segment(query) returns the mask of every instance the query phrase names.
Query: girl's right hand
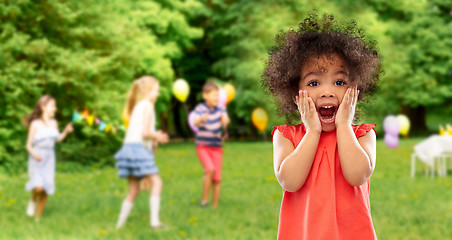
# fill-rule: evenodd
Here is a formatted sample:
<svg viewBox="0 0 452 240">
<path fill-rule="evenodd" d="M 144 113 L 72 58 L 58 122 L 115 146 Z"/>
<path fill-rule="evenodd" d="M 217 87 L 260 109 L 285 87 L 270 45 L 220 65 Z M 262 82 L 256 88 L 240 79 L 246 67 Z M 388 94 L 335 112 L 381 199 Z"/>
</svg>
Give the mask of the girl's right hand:
<svg viewBox="0 0 452 240">
<path fill-rule="evenodd" d="M 70 123 L 69 124 L 68 123 L 64 129 L 64 132 L 67 134 L 73 132 L 73 125 L 74 124 Z"/>
<path fill-rule="evenodd" d="M 160 130 L 155 133 L 156 135 L 156 140 L 159 144 L 160 143 L 164 144 L 169 142 L 169 138 L 168 134 Z"/>
<path fill-rule="evenodd" d="M 298 107 L 298 110 L 301 116 L 301 119 L 304 124 L 306 128 L 306 131 L 313 131 L 320 134 L 322 132 L 322 128 L 315 105 L 312 99 L 313 98 L 308 97 L 308 94 L 306 90 L 299 90 L 299 95 L 295 97 L 296 103 Z"/>
<path fill-rule="evenodd" d="M 40 156 L 36 154 L 34 154 L 33 157 L 35 160 L 35 161 L 39 162 L 43 161 L 42 160 L 41 156 Z"/>
</svg>

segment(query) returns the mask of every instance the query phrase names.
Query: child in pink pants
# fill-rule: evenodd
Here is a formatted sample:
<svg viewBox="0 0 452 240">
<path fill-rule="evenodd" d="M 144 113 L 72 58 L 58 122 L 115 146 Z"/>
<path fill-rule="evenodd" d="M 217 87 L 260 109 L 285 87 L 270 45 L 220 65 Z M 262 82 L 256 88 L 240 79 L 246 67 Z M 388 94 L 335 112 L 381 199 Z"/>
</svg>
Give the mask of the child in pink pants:
<svg viewBox="0 0 452 240">
<path fill-rule="evenodd" d="M 208 196 L 212 184 L 213 186 L 213 207 L 217 209 L 220 195 L 221 167 L 222 163 L 222 128 L 227 126 L 230 121 L 225 108 L 222 106 L 218 106 L 219 96 L 219 87 L 216 83 L 209 81 L 203 87 L 203 98 L 205 101 L 197 105 L 194 111 L 195 116 L 194 125 L 198 127 L 198 131 L 196 135 L 196 147 L 198 156 L 204 168 L 205 172 L 202 188 L 203 189 L 202 200 L 200 206 L 205 208 L 208 204 Z"/>
</svg>

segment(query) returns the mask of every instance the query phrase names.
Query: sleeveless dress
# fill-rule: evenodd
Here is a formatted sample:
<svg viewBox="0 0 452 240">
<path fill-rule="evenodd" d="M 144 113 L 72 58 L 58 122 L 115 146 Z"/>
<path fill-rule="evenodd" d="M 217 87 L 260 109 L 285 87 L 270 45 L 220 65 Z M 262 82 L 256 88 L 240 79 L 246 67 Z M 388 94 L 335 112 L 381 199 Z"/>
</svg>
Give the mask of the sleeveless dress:
<svg viewBox="0 0 452 240">
<path fill-rule="evenodd" d="M 155 174 L 159 172 L 155 162 L 151 141 L 145 141 L 142 136 L 144 124 L 144 113 L 146 108 L 150 108 L 153 113 L 150 123 L 150 131 L 151 133 L 155 132 L 155 116 L 154 105 L 150 102 L 146 100 L 142 100 L 136 104 L 132 112 L 128 128 L 126 134 L 123 146 L 121 148 L 114 156 L 117 161 L 116 166 L 118 169 L 118 176 L 122 178 L 126 178 L 129 176 L 133 176 L 141 178 L 147 175 Z"/>
<path fill-rule="evenodd" d="M 43 187 L 45 191 L 48 195 L 54 194 L 55 190 L 55 154 L 54 147 L 57 140 L 59 136 L 58 130 L 54 127 L 44 126 L 37 129 L 33 141 L 33 151 L 37 154 L 42 158 L 41 162 L 36 161 L 30 154 L 28 160 L 28 167 L 29 181 L 27 182 L 25 187 L 27 191 L 31 191 L 37 187 Z"/>
<path fill-rule="evenodd" d="M 317 151 L 309 174 L 303 186 L 297 192 L 290 192 L 283 190 L 283 196 L 279 220 L 278 239 L 284 240 L 288 239 L 307 240 L 326 239 L 330 240 L 341 239 L 347 240 L 352 239 L 366 240 L 377 239 L 371 217 L 369 197 L 370 183 L 368 179 L 364 184 L 355 187 L 349 184 L 344 177 L 342 172 L 338 153 L 336 131 L 321 133 Z M 273 133 L 278 130 L 297 147 L 306 132 L 304 124 L 297 125 L 283 125 L 274 127 Z M 356 138 L 364 136 L 367 132 L 374 129 L 375 124 L 363 124 L 361 125 L 352 125 Z"/>
</svg>

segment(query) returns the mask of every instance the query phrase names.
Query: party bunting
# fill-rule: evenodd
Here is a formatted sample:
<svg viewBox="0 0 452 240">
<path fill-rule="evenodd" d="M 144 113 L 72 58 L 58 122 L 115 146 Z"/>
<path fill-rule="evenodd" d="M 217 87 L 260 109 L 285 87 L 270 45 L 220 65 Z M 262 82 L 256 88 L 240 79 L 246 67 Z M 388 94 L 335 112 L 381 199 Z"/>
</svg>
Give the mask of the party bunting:
<svg viewBox="0 0 452 240">
<path fill-rule="evenodd" d="M 103 121 L 93 115 L 91 115 L 88 109 L 85 109 L 81 114 L 77 111 L 74 111 L 72 118 L 72 121 L 82 123 L 84 119 L 89 126 L 93 126 L 94 123 L 98 125 L 99 125 L 99 130 L 106 133 L 115 134 L 118 130 L 123 132 L 127 129 L 123 126 L 121 126 L 117 127 Z"/>
</svg>

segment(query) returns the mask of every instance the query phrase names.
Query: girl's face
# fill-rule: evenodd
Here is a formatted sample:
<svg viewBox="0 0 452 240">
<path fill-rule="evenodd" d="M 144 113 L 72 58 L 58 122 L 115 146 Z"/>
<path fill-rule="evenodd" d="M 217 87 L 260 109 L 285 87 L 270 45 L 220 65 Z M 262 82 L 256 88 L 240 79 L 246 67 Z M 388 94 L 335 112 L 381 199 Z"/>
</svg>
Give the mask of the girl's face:
<svg viewBox="0 0 452 240">
<path fill-rule="evenodd" d="M 159 95 L 159 83 L 156 83 L 155 85 L 149 93 L 148 95 L 148 99 L 152 102 L 154 103 L 156 102 Z"/>
<path fill-rule="evenodd" d="M 53 118 L 57 109 L 55 100 L 52 99 L 42 106 L 42 111 L 44 116 L 45 115 L 49 118 Z"/>
<path fill-rule="evenodd" d="M 322 131 L 333 131 L 335 128 L 335 118 L 338 108 L 342 101 L 348 87 L 350 87 L 349 73 L 343 60 L 338 55 L 333 55 L 330 57 L 322 56 L 318 58 L 314 58 L 302 67 L 301 72 L 301 79 L 299 83 L 299 90 L 306 90 L 309 97 L 311 97 L 315 105 L 322 127 Z"/>
</svg>

